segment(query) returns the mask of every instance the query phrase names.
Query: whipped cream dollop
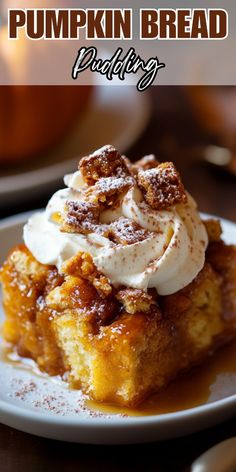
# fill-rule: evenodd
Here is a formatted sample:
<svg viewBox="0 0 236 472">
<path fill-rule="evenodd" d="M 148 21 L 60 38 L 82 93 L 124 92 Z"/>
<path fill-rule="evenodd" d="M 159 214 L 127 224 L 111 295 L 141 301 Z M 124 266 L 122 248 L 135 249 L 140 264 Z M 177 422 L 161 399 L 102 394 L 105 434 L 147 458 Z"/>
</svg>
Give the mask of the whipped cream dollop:
<svg viewBox="0 0 236 472">
<path fill-rule="evenodd" d="M 90 234 L 68 233 L 60 231 L 60 225 L 55 215 L 63 213 L 66 200 L 83 201 L 83 189 L 87 187 L 79 170 L 73 174 L 65 176 L 64 180 L 67 188 L 60 190 L 53 195 L 44 212 L 38 213 L 31 217 L 24 228 L 24 238 L 25 244 L 39 262 L 54 265 L 61 271 L 62 264 L 80 251 L 89 252 L 98 270 L 108 277 L 111 283 L 115 286 L 124 285 L 130 287 L 144 289 L 155 287 L 160 296 L 174 293 L 189 284 L 197 275 L 203 267 L 205 260 L 205 252 L 208 242 L 207 233 L 198 213 L 196 204 L 191 196 L 187 193 L 187 202 L 173 206 L 167 210 L 153 210 L 144 202 L 142 194 L 135 183 L 126 193 L 116 208 L 103 211 L 100 216 L 100 224 L 108 224 L 122 217 L 128 218 L 144 229 L 148 230 L 146 239 L 130 244 L 124 245 L 115 243 L 100 233 L 91 232 Z"/>
</svg>

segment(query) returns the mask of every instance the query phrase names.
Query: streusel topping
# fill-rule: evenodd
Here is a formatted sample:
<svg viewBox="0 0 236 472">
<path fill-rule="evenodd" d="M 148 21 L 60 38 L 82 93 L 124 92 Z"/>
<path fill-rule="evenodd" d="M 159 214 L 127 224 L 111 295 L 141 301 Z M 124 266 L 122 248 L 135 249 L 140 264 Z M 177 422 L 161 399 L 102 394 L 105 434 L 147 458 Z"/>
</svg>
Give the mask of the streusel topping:
<svg viewBox="0 0 236 472">
<path fill-rule="evenodd" d="M 138 176 L 138 185 L 142 192 L 143 192 L 144 198 L 151 208 L 158 210 L 168 209 L 168 208 L 180 203 L 186 203 L 187 199 L 186 193 L 179 174 L 176 169 L 173 163 L 169 162 L 160 164 L 154 168 L 139 171 Z"/>
<path fill-rule="evenodd" d="M 98 205 L 102 209 L 113 206 L 120 199 L 134 183 L 133 177 L 105 177 L 107 178 L 102 178 L 98 180 L 95 185 L 88 188 L 84 193 L 84 197 L 85 199 Z"/>
<path fill-rule="evenodd" d="M 110 239 L 116 243 L 124 245 L 134 244 L 142 241 L 146 239 L 150 236 L 149 232 L 128 218 L 120 217 L 119 219 L 113 222 L 109 225 L 109 229 L 107 235 Z"/>
<path fill-rule="evenodd" d="M 90 155 L 80 160 L 79 169 L 85 182 L 89 185 L 95 184 L 99 179 L 109 177 L 113 177 L 124 178 L 130 174 L 128 167 L 125 160 L 112 145 L 107 145 Z"/>
<path fill-rule="evenodd" d="M 99 208 L 96 204 L 90 202 L 84 201 L 78 201 L 68 200 L 65 205 L 65 214 L 62 226 L 61 231 L 76 233 L 80 233 L 85 234 L 93 232 L 96 228 L 99 222 L 99 217 L 100 213 Z"/>
<path fill-rule="evenodd" d="M 78 265 L 77 269 L 82 277 L 81 254 L 86 254 L 85 260 L 88 264 L 88 254 L 92 264 L 96 269 L 89 276 L 90 281 L 100 294 L 106 295 L 112 288 L 119 291 L 120 287 L 130 288 L 130 292 L 121 292 L 120 297 L 128 310 L 138 309 L 134 298 L 138 293 L 145 309 L 150 301 L 148 290 L 153 287 L 161 295 L 166 295 L 177 291 L 190 283 L 203 267 L 205 260 L 205 252 L 208 241 L 206 230 L 200 219 L 195 202 L 185 190 L 179 174 L 173 163 L 159 163 L 153 155 L 146 156 L 134 165 L 125 157 L 120 155 L 113 146 L 105 146 L 79 162 L 79 170 L 74 174 L 65 177 L 65 182 L 68 187 L 54 194 L 47 207 L 45 213 L 35 215 L 29 221 L 24 230 L 24 237 L 26 245 L 40 262 L 57 266 L 59 272 L 65 271 L 65 267 L 75 267 L 74 259 Z"/>
</svg>

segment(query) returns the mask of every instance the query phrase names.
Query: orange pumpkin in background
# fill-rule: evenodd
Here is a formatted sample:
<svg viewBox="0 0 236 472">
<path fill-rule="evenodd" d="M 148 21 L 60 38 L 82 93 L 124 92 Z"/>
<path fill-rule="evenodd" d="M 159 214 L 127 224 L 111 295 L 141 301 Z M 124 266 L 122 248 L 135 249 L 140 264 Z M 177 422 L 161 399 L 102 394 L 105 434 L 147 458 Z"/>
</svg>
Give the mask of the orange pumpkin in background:
<svg viewBox="0 0 236 472">
<path fill-rule="evenodd" d="M 213 138 L 217 140 L 218 144 L 232 149 L 236 149 L 236 86 L 190 86 L 185 88 L 186 93 L 193 113 L 203 130 Z"/>
<path fill-rule="evenodd" d="M 65 136 L 84 109 L 88 101 L 90 95 L 91 87 L 85 86 L 1 86 L 0 89 L 0 163 L 7 163 L 22 160 L 44 152 L 57 143 Z"/>
<path fill-rule="evenodd" d="M 0 85 L 0 165 L 7 164 L 31 158 L 49 149 L 62 140 L 86 108 L 93 86 L 42 86 Z M 2 81 L 5 77 L 5 83 L 9 83 L 9 76 L 14 77 L 15 73 L 23 84 L 25 79 L 30 72 L 30 53 L 30 42 L 23 36 L 15 41 L 9 41 L 7 37 L 7 28 L 3 26 L 0 32 L 0 73 Z M 39 55 L 43 56 L 46 50 L 44 45 L 38 43 Z"/>
</svg>

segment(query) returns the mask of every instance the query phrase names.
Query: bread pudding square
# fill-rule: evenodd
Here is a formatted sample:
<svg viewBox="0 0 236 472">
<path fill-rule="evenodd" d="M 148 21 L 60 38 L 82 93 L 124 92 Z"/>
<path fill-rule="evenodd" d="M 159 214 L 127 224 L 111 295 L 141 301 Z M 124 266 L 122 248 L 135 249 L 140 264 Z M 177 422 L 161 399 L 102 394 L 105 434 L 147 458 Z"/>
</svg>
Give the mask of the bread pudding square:
<svg viewBox="0 0 236 472">
<path fill-rule="evenodd" d="M 105 302 L 96 292 L 93 286 L 79 276 L 67 276 L 63 278 L 57 274 L 54 268 L 40 265 L 23 245 L 15 248 L 4 265 L 1 275 L 3 286 L 5 312 L 7 317 L 3 329 L 5 339 L 16 347 L 20 355 L 33 358 L 42 370 L 54 375 L 67 372 L 69 381 L 73 387 L 81 388 L 95 400 L 129 406 L 134 406 L 150 394 L 164 387 L 181 372 L 187 370 L 204 359 L 222 344 L 236 336 L 236 249 L 220 242 L 220 246 L 209 246 L 209 260 L 195 280 L 188 286 L 175 294 L 164 297 L 159 297 L 158 304 L 150 303 L 149 310 L 129 313 L 129 305 L 124 309 L 112 297 Z"/>
<path fill-rule="evenodd" d="M 134 165 L 111 146 L 106 146 L 81 160 L 78 171 L 65 179 L 67 187 L 55 193 L 44 212 L 33 215 L 24 227 L 24 244 L 13 248 L 0 272 L 3 289 L 3 301 L 6 317 L 3 328 L 3 337 L 20 356 L 32 358 L 41 370 L 51 375 L 61 375 L 74 388 L 78 388 L 95 401 L 133 407 L 149 395 L 167 386 L 172 379 L 206 359 L 220 346 L 236 337 L 236 246 L 223 244 L 220 223 L 214 220 L 202 222 L 195 202 L 185 190 L 178 172 L 173 163 L 160 163 L 152 156 L 146 156 Z"/>
</svg>

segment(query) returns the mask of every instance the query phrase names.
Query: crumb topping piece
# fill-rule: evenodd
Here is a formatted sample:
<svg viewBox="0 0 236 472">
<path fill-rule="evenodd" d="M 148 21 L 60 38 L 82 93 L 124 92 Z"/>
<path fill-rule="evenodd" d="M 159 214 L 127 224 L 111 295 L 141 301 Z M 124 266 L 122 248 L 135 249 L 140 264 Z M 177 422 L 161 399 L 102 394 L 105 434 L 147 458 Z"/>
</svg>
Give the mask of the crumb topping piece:
<svg viewBox="0 0 236 472">
<path fill-rule="evenodd" d="M 105 225 L 100 223 L 100 215 L 102 211 L 110 208 L 114 209 L 120 205 L 123 197 L 131 187 L 137 185 L 141 191 L 146 204 L 153 209 L 158 210 L 167 209 L 172 206 L 187 201 L 187 197 L 179 175 L 173 163 L 169 162 L 160 164 L 153 154 L 145 156 L 133 165 L 125 156 L 121 156 L 113 146 L 107 145 L 81 160 L 79 166 L 83 178 L 87 184 L 82 191 L 82 199 L 78 201 L 70 200 L 66 202 L 61 227 L 61 231 L 84 234 L 95 232 L 111 239 L 114 243 L 126 245 L 142 241 L 148 237 L 151 232 L 144 229 L 135 222 L 123 217 L 114 222 Z M 60 218 L 55 219 L 59 222 Z"/>
<path fill-rule="evenodd" d="M 150 207 L 156 210 L 163 210 L 177 204 L 186 202 L 187 198 L 180 176 L 173 163 L 169 162 L 165 162 L 154 168 L 139 171 L 137 179 L 138 181 L 138 185 L 142 192 L 146 201 Z"/>
<path fill-rule="evenodd" d="M 204 223 L 208 236 L 209 242 L 216 242 L 220 240 L 221 239 L 222 229 L 220 221 L 215 219 L 210 219 L 202 221 Z"/>
<path fill-rule="evenodd" d="M 116 294 L 117 300 L 122 303 L 127 313 L 134 314 L 138 312 L 149 312 L 151 305 L 156 305 L 155 299 L 151 295 L 140 289 L 125 288 L 121 290 Z"/>
<path fill-rule="evenodd" d="M 109 177 L 114 177 L 123 178 L 131 174 L 130 173 L 126 161 L 118 152 L 112 145 L 107 145 L 90 155 L 86 157 L 82 158 L 79 164 L 79 168 L 82 174 L 83 178 L 88 185 L 94 185 L 99 179 Z"/>
<path fill-rule="evenodd" d="M 99 273 L 96 267 L 90 254 L 84 252 L 80 252 L 71 258 L 62 265 L 62 272 L 64 275 L 68 275 L 82 278 L 88 280 L 96 289 L 102 298 L 108 297 L 112 291 L 112 287 L 109 282 L 109 281 L 104 275 Z"/>
<path fill-rule="evenodd" d="M 134 183 L 133 177 L 120 177 L 118 178 L 114 177 L 100 178 L 96 183 L 96 184 L 88 188 L 85 193 L 85 198 L 89 201 L 98 206 L 101 210 L 112 206 L 116 204 L 123 195 Z"/>
<path fill-rule="evenodd" d="M 64 214 L 65 214 L 62 226 L 61 227 L 61 231 L 73 233 L 78 233 L 87 234 L 91 232 L 95 229 L 99 222 L 99 218 L 100 212 L 99 207 L 91 202 L 85 201 L 78 202 L 76 201 L 67 201 L 65 205 Z"/>
<path fill-rule="evenodd" d="M 99 325 L 105 325 L 117 316 L 117 313 L 119 309 L 118 303 L 113 297 L 102 297 L 89 282 L 81 277 L 68 275 L 65 279 L 62 285 L 56 287 L 46 296 L 46 306 L 52 310 L 60 313 L 66 310 L 76 310 L 78 316 L 89 316 L 92 329 L 96 332 Z"/>
<path fill-rule="evenodd" d="M 146 239 L 150 233 L 150 232 L 140 227 L 137 223 L 133 222 L 129 219 L 124 217 L 120 217 L 120 218 L 109 225 L 108 232 L 107 236 L 113 241 L 118 244 L 127 245 L 142 241 Z"/>
</svg>

